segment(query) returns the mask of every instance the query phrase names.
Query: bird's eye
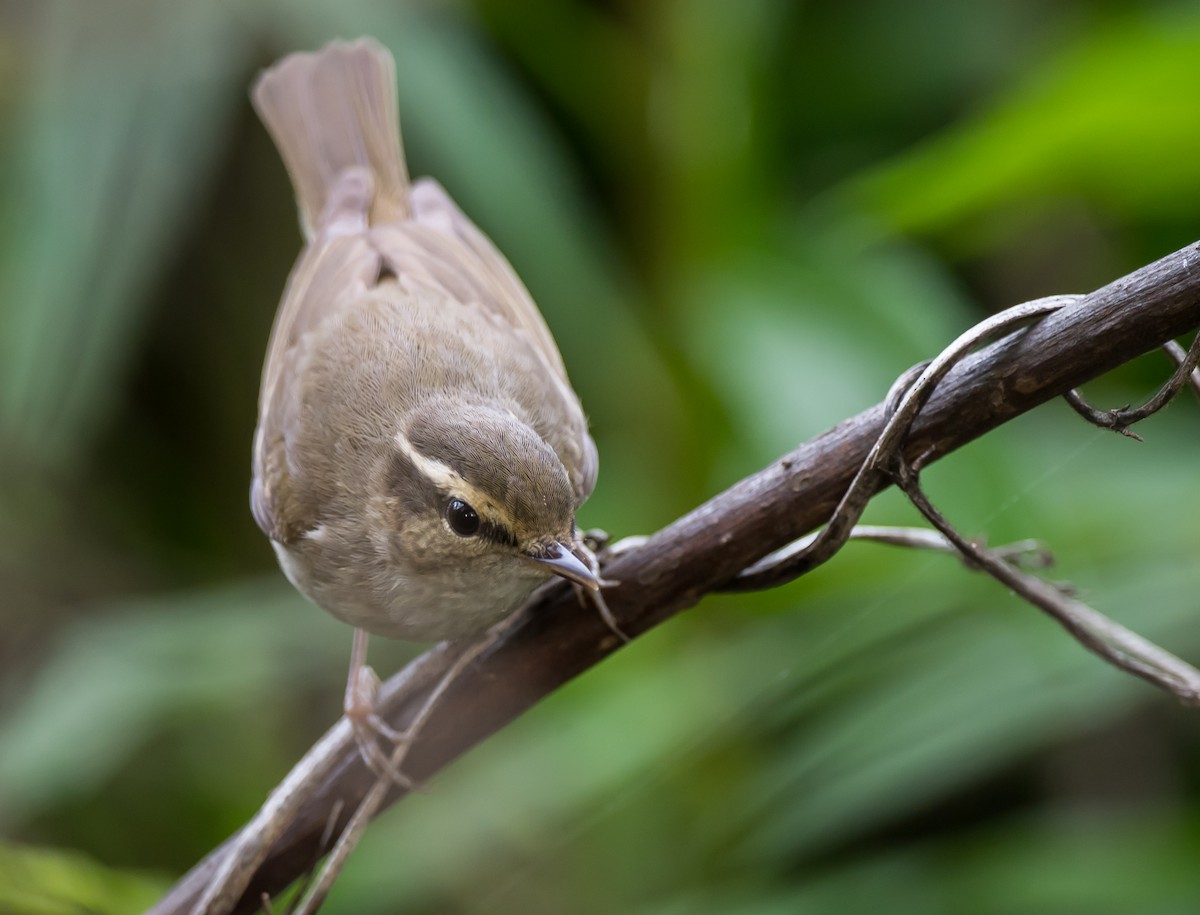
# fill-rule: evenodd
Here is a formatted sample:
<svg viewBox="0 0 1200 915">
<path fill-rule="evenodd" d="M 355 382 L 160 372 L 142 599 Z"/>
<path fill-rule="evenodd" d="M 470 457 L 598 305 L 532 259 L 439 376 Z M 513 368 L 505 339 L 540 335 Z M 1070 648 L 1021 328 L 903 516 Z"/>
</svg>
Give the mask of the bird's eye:
<svg viewBox="0 0 1200 915">
<path fill-rule="evenodd" d="M 481 523 L 479 516 L 475 510 L 465 501 L 455 498 L 448 503 L 445 514 L 447 522 L 452 530 L 461 537 L 470 537 L 478 533 Z"/>
</svg>

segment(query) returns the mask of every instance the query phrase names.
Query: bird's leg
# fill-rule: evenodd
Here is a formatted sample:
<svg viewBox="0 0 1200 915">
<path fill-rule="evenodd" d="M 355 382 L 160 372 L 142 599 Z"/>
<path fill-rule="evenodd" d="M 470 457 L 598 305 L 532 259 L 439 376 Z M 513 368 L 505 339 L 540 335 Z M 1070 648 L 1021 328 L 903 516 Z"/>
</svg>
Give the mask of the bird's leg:
<svg viewBox="0 0 1200 915">
<path fill-rule="evenodd" d="M 406 736 L 392 728 L 380 717 L 376 709 L 376 701 L 380 682 L 374 671 L 366 663 L 366 658 L 369 635 L 365 629 L 355 628 L 349 672 L 344 702 L 344 713 L 351 725 L 356 742 L 364 761 L 373 772 L 382 777 L 388 777 L 403 788 L 410 790 L 414 787 L 412 781 L 402 774 L 379 745 L 380 736 L 394 745 L 407 742 Z"/>
</svg>

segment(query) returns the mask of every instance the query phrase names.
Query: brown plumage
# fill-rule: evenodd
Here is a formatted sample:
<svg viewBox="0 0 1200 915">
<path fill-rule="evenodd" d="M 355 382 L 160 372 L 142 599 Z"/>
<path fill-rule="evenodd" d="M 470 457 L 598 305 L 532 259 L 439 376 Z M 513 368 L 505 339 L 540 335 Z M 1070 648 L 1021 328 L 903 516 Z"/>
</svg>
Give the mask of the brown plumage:
<svg viewBox="0 0 1200 915">
<path fill-rule="evenodd" d="M 410 186 L 400 144 L 393 62 L 385 49 L 364 39 L 288 57 L 262 74 L 253 91 L 254 105 L 273 137 L 295 186 L 306 243 L 283 292 L 264 367 L 253 459 L 252 510 L 292 582 L 318 605 L 368 632 L 422 640 L 453 638 L 481 630 L 513 610 L 551 572 L 595 586 L 581 559 L 573 514 L 595 486 L 597 454 L 552 336 L 523 284 L 505 259 L 435 182 L 425 179 Z M 465 503 L 480 525 L 464 536 L 471 519 L 456 504 Z"/>
</svg>

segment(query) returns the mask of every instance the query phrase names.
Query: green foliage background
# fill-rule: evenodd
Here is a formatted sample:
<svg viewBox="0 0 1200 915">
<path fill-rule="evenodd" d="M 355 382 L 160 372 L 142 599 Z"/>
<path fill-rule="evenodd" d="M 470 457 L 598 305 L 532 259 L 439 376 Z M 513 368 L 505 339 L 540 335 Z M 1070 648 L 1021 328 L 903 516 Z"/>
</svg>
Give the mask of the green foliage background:
<svg viewBox="0 0 1200 915">
<path fill-rule="evenodd" d="M 0 11 L 0 831 L 0 912 L 137 912 L 240 823 L 337 713 L 351 633 L 290 591 L 246 508 L 249 445 L 265 334 L 299 239 L 285 174 L 246 101 L 252 74 L 284 52 L 369 32 L 396 52 L 405 135 L 413 174 L 435 174 L 509 256 L 543 308 L 591 417 L 602 458 L 601 485 L 580 520 L 619 535 L 650 531 L 883 394 L 892 379 L 986 313 L 1037 295 L 1093 289 L 1200 236 L 1200 11 L 1190 3 L 704 0 L 384 2 L 380 0 L 27 0 Z M 1200 911 L 1200 717 L 1091 658 L 1048 621 L 951 560 L 853 545 L 826 568 L 773 594 L 705 601 L 548 700 L 375 824 L 328 904 L 329 912 L 714 913 L 1188 913 Z M 967 448 L 927 473 L 931 493 L 962 528 L 997 541 L 1039 536 L 1092 604 L 1188 657 L 1200 658 L 1196 404 L 1182 401 L 1144 426 L 1144 446 L 1090 429 L 1053 404 Z M 1102 404 L 1138 400 L 1166 375 L 1165 360 L 1151 355 L 1088 388 Z M 376 643 L 372 659 L 385 675 L 417 649 Z M 911 523 L 914 513 L 886 494 L 868 520 Z"/>
</svg>

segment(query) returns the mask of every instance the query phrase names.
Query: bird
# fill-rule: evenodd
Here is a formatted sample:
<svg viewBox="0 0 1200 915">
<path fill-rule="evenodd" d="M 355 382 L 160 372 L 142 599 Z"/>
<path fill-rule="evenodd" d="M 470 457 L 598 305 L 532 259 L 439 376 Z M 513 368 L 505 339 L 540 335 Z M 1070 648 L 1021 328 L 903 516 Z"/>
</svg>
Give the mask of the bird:
<svg viewBox="0 0 1200 915">
<path fill-rule="evenodd" d="M 394 58 L 380 43 L 365 38 L 289 55 L 260 74 L 252 90 L 252 103 L 279 151 L 296 194 L 304 244 L 286 283 L 266 350 L 252 451 L 251 511 L 291 583 L 314 604 L 355 628 L 345 706 L 363 754 L 371 764 L 379 733 L 400 740 L 374 713 L 375 675 L 365 663 L 369 635 L 417 641 L 459 640 L 478 635 L 514 612 L 540 584 L 557 575 L 598 599 L 602 580 L 576 525 L 576 512 L 595 487 L 599 455 L 554 339 L 527 289 L 505 257 L 434 179 L 410 181 L 401 140 Z"/>
</svg>

